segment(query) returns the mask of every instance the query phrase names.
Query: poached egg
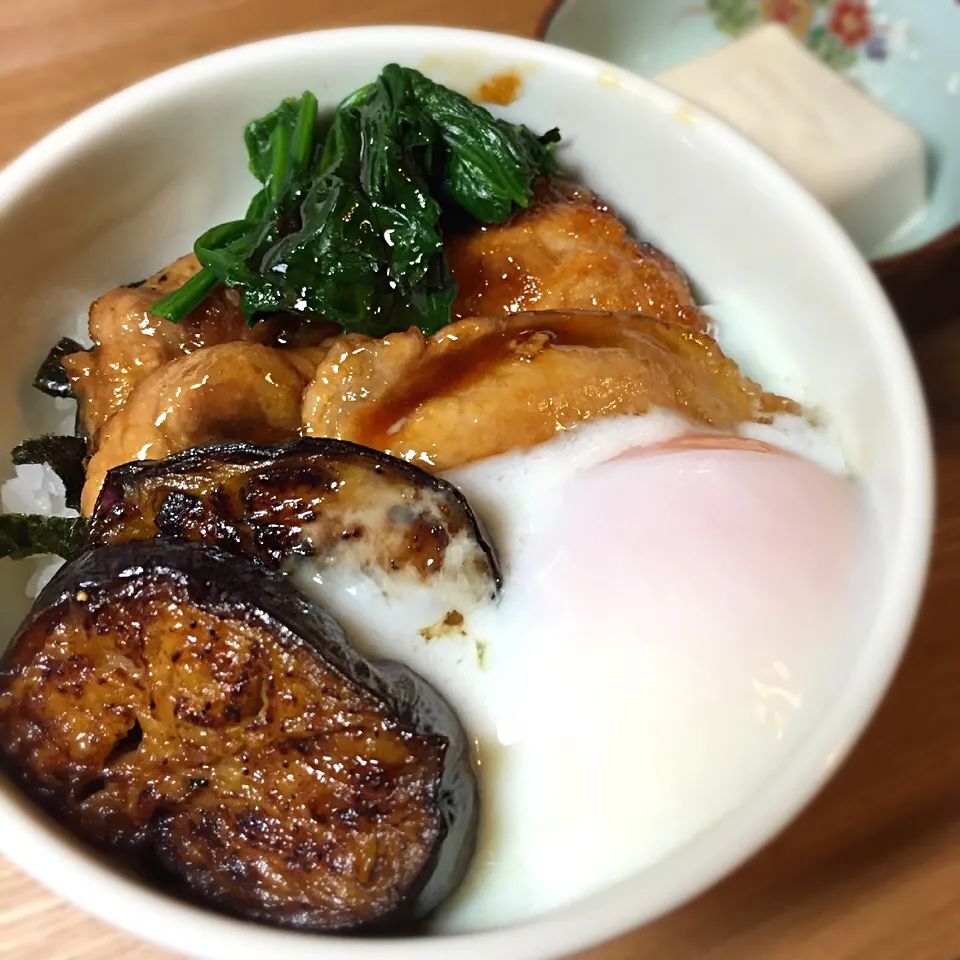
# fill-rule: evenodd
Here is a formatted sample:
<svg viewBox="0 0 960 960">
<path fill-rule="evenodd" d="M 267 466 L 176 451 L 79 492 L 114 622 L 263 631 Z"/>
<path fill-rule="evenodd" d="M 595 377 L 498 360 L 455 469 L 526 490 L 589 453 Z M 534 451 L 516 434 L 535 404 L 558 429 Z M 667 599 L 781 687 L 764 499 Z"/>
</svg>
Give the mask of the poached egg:
<svg viewBox="0 0 960 960">
<path fill-rule="evenodd" d="M 595 893 L 664 857 L 723 816 L 753 791 L 799 740 L 827 696 L 833 655 L 850 626 L 864 513 L 859 487 L 839 467 L 843 459 L 824 435 L 798 418 L 731 436 L 703 433 L 673 414 L 654 412 L 642 417 L 618 417 L 580 425 L 547 443 L 463 466 L 446 474 L 485 522 L 500 557 L 505 581 L 499 603 L 476 603 L 452 582 L 440 590 L 411 583 L 389 590 L 347 568 L 295 574 L 304 588 L 340 620 L 361 654 L 400 660 L 420 673 L 448 698 L 473 740 L 483 808 L 477 854 L 464 885 L 433 921 L 438 931 L 469 931 L 521 921 Z"/>
</svg>

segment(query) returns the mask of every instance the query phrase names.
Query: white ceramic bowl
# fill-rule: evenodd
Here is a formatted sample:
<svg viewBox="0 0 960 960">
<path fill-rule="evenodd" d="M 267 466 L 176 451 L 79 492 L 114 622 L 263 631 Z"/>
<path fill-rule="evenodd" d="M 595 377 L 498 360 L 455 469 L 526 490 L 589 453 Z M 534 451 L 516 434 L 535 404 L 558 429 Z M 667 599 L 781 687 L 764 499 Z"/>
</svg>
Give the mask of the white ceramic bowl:
<svg viewBox="0 0 960 960">
<path fill-rule="evenodd" d="M 67 837 L 5 781 L 0 783 L 0 849 L 58 893 L 123 928 L 187 956 L 240 960 L 323 958 L 335 960 L 528 960 L 566 955 L 644 922 L 697 894 L 754 853 L 809 801 L 851 746 L 882 696 L 907 640 L 923 584 L 931 531 L 931 446 L 919 385 L 900 330 L 869 269 L 834 223 L 798 186 L 746 141 L 707 116 L 693 116 L 669 92 L 582 55 L 521 39 L 443 29 L 388 27 L 315 33 L 272 40 L 195 61 L 126 90 L 58 129 L 0 174 L 0 312 L 4 332 L 0 391 L 0 449 L 56 423 L 48 401 L 30 396 L 29 376 L 57 334 L 70 331 L 92 297 L 121 282 L 136 280 L 185 251 L 201 229 L 242 210 L 252 188 L 240 139 L 243 125 L 284 97 L 311 88 L 328 108 L 392 60 L 418 67 L 463 90 L 501 69 L 516 68 L 525 78 L 521 97 L 505 112 L 537 129 L 559 124 L 565 136 L 564 164 L 611 201 L 639 230 L 677 259 L 710 299 L 766 317 L 768 333 L 791 354 L 804 378 L 807 396 L 830 412 L 878 510 L 882 556 L 865 623 L 836 679 L 835 695 L 806 737 L 746 803 L 665 860 L 612 889 L 537 921 L 502 930 L 456 937 L 383 941 L 327 938 L 254 926 L 185 904 L 139 882 Z M 3 635 L 9 635 L 24 610 L 23 572 L 7 564 L 0 588 Z"/>
</svg>

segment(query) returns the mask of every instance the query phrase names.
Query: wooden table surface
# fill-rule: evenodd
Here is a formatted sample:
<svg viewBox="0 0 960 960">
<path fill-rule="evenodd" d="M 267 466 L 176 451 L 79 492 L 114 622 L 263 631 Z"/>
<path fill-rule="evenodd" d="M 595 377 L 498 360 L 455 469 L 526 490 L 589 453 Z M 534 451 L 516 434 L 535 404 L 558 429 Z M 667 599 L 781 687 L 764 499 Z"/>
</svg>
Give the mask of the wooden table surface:
<svg viewBox="0 0 960 960">
<path fill-rule="evenodd" d="M 954 321 L 914 339 L 936 424 L 940 505 L 934 562 L 923 610 L 906 659 L 883 706 L 860 745 L 817 801 L 780 837 L 742 869 L 696 901 L 644 929 L 582 956 L 577 960 L 709 960 L 957 960 L 960 956 L 960 638 L 955 621 L 960 609 L 960 376 L 960 278 L 957 274 Z M 318 28 L 381 22 L 438 23 L 533 35 L 549 0 L 180 0 L 0 0 L 0 164 L 86 105 L 149 74 L 204 53 L 267 36 Z M 173 960 L 63 903 L 0 858 L 0 958 L 14 960 Z"/>
</svg>

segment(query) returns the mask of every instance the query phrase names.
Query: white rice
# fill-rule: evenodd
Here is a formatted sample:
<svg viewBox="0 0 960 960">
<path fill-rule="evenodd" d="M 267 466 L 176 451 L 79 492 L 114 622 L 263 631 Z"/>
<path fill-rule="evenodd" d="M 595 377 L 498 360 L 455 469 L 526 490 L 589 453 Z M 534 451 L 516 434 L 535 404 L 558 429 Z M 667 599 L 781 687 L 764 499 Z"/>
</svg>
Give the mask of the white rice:
<svg viewBox="0 0 960 960">
<path fill-rule="evenodd" d="M 31 559 L 34 569 L 25 587 L 25 593 L 29 599 L 33 600 L 38 596 L 60 568 L 65 562 L 62 558 L 51 555 L 43 555 Z"/>
<path fill-rule="evenodd" d="M 66 491 L 60 478 L 47 464 L 28 464 L 15 466 L 16 476 L 5 482 L 0 489 L 0 499 L 4 513 L 29 513 L 47 516 L 72 517 L 80 516 L 77 511 L 66 506 Z"/>
<path fill-rule="evenodd" d="M 17 513 L 40 514 L 46 516 L 73 517 L 79 516 L 77 511 L 66 506 L 65 500 L 66 492 L 60 477 L 46 464 L 28 464 L 15 466 L 16 476 L 4 482 L 0 488 L 0 501 L 4 513 Z M 36 597 L 64 562 L 61 558 L 49 555 L 32 558 L 33 571 L 25 588 L 26 595 L 32 599 Z"/>
<path fill-rule="evenodd" d="M 61 417 L 61 418 L 51 432 L 60 435 L 71 436 L 75 434 L 77 415 L 77 407 L 76 402 L 72 399 L 56 398 L 52 398 L 52 403 L 54 408 Z"/>
<path fill-rule="evenodd" d="M 58 475 L 46 464 L 15 466 L 15 476 L 0 485 L 0 505 L 3 513 L 20 513 L 64 517 L 77 517 L 79 512 L 66 506 L 64 485 Z M 24 591 L 31 600 L 37 596 L 64 562 L 62 558 L 51 555 L 42 555 L 24 561 L 33 568 Z M 47 432 L 68 436 L 74 434 L 77 411 L 74 399 L 54 398 L 51 404 L 59 419 L 55 422 L 34 433 Z M 82 343 L 89 343 L 87 311 L 82 311 L 64 334 Z"/>
</svg>

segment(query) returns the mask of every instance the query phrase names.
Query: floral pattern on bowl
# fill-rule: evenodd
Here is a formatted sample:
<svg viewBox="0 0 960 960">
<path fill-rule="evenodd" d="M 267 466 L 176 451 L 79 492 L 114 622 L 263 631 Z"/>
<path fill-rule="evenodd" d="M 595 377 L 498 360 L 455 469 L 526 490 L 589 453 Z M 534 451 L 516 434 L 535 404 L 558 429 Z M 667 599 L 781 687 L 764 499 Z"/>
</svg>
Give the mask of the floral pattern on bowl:
<svg viewBox="0 0 960 960">
<path fill-rule="evenodd" d="M 722 46 L 750 30 L 772 21 L 784 24 L 830 67 L 842 73 L 888 110 L 902 117 L 921 133 L 928 150 L 929 202 L 925 211 L 878 247 L 862 251 L 874 261 L 915 252 L 918 258 L 926 257 L 935 242 L 951 243 L 960 254 L 960 0 L 554 0 L 542 27 L 546 40 L 583 51 L 649 78 Z"/>
<path fill-rule="evenodd" d="M 808 48 L 834 69 L 847 70 L 854 66 L 862 56 L 875 60 L 886 60 L 888 49 L 886 24 L 877 22 L 872 15 L 869 4 L 863 0 L 707 0 L 705 12 L 712 15 L 716 29 L 735 37 L 763 23 L 780 22 L 806 43 Z"/>
</svg>

